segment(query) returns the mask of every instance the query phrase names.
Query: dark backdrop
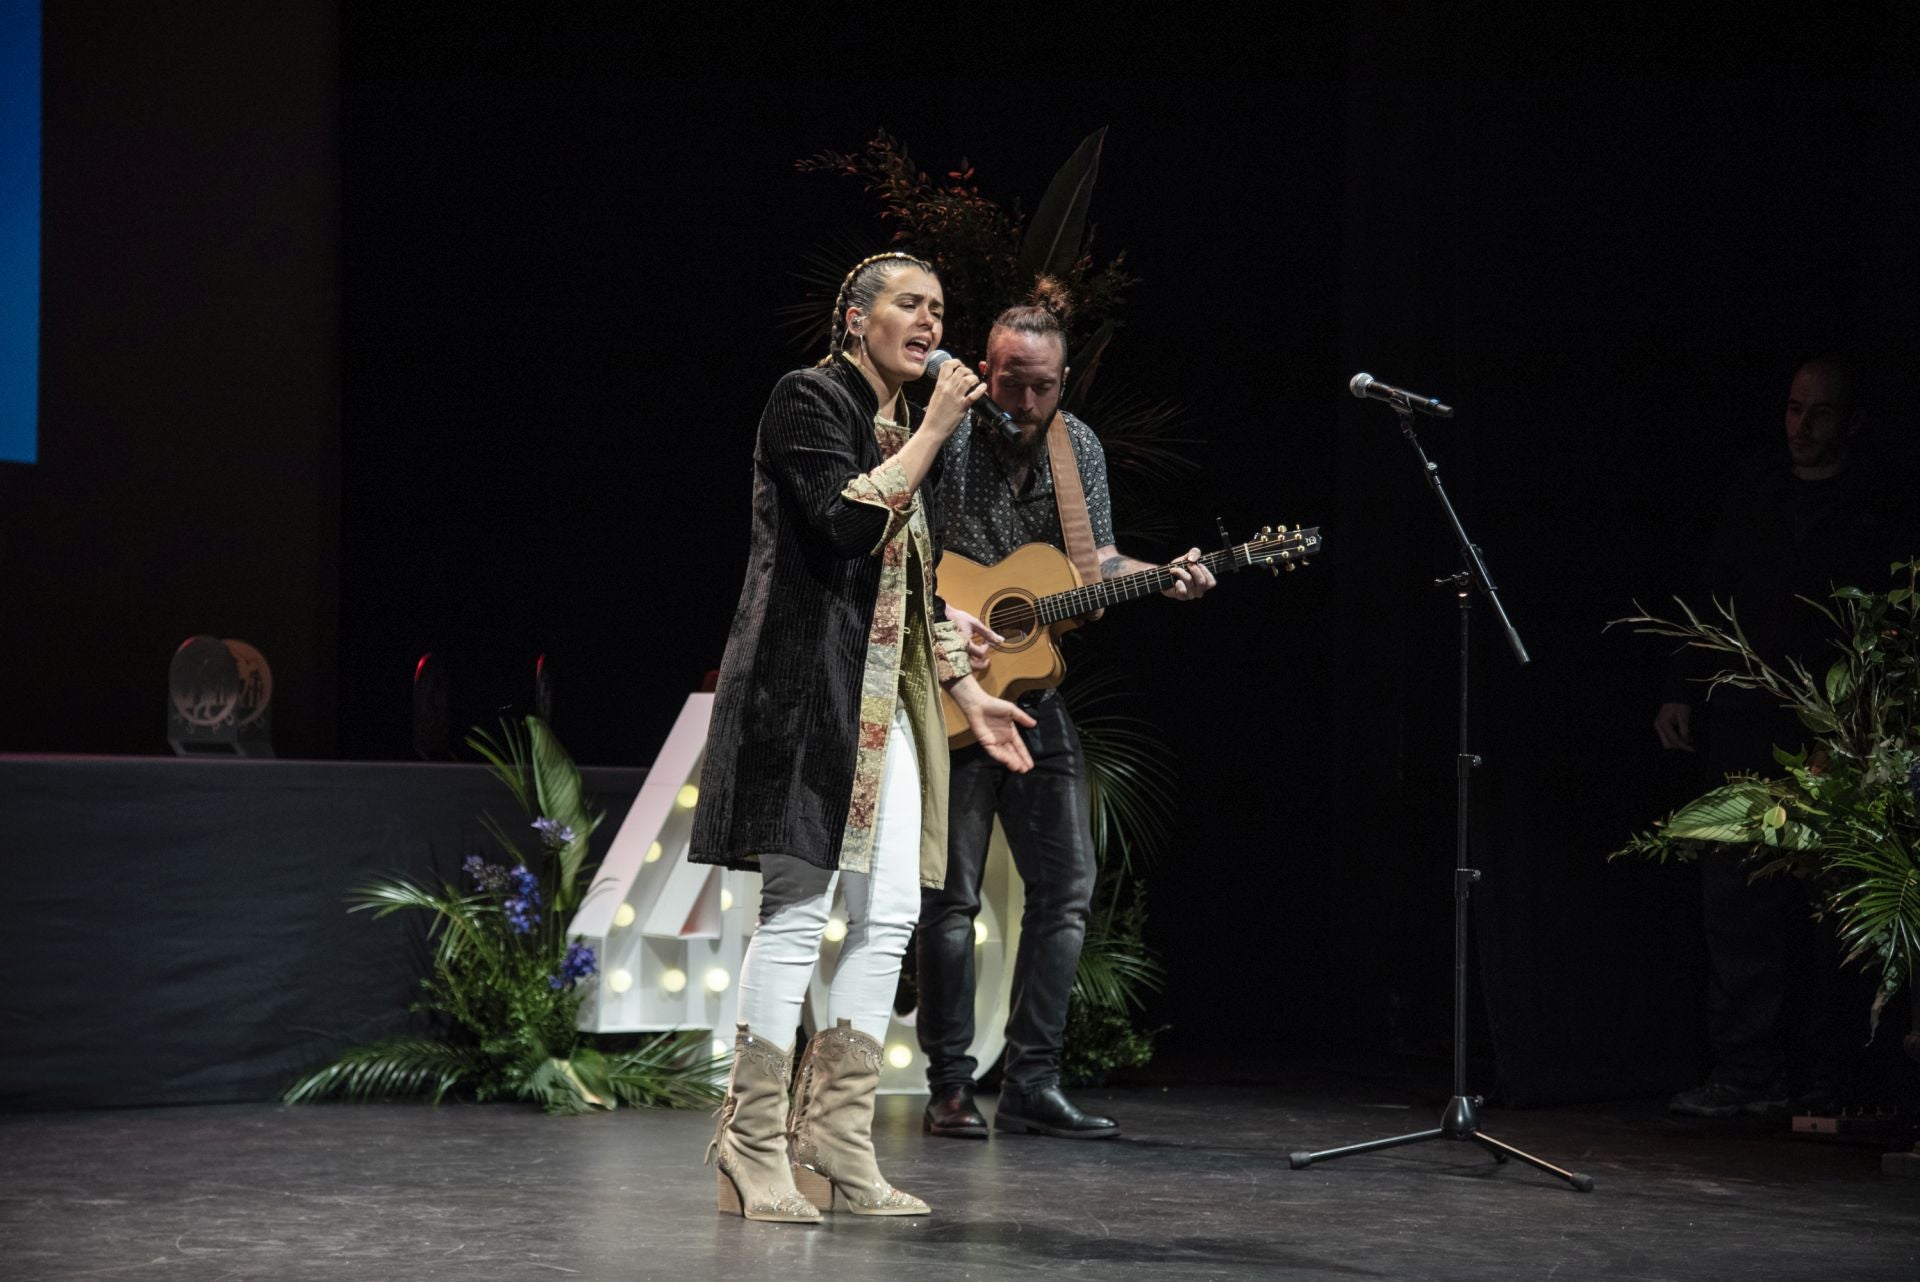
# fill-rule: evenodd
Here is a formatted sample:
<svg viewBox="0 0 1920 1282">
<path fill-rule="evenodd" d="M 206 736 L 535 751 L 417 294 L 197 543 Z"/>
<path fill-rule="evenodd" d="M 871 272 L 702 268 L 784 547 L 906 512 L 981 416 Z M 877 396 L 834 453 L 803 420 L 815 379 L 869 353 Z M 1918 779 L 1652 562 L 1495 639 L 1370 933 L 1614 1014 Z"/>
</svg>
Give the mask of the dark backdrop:
<svg viewBox="0 0 1920 1282">
<path fill-rule="evenodd" d="M 194 633 L 239 638 L 257 645 L 275 670 L 275 736 L 283 754 L 327 757 L 335 752 L 339 557 L 338 8 L 330 2 L 139 6 L 81 1 L 44 6 L 41 460 L 33 466 L 0 464 L 0 664 L 10 676 L 0 749 L 139 753 L 165 750 L 167 667 L 175 646 Z"/>
<path fill-rule="evenodd" d="M 1211 28 L 1096 59 L 1029 50 L 1042 75 L 940 79 L 920 57 L 821 60 L 816 80 L 687 75 L 742 63 L 642 20 L 542 16 L 462 26 L 384 6 L 349 6 L 334 56 L 317 41 L 309 63 L 338 82 L 341 316 L 338 663 L 313 668 L 340 693 L 299 703 L 353 758 L 407 755 L 408 673 L 425 649 L 447 656 L 468 708 L 521 699 L 534 654 L 553 662 L 563 734 L 587 762 L 645 765 L 686 693 L 718 660 L 744 556 L 752 424 L 778 373 L 817 355 L 788 345 L 776 319 L 805 252 L 850 228 L 883 245 L 872 202 L 847 180 L 793 172 L 794 159 L 891 129 L 935 173 L 970 160 L 986 192 L 1032 205 L 1054 168 L 1093 128 L 1111 127 L 1094 209 L 1102 250 L 1124 249 L 1141 279 L 1103 376 L 1189 406 L 1201 473 L 1168 501 L 1186 539 L 1294 520 L 1326 526 L 1334 554 L 1282 583 L 1235 581 L 1193 608 L 1154 601 L 1111 614 L 1087 640 L 1118 660 L 1181 758 L 1182 838 L 1151 873 L 1151 932 L 1172 973 L 1157 1008 L 1169 1065 L 1259 1074 L 1284 1052 L 1340 1045 L 1440 1054 L 1447 1046 L 1456 610 L 1431 579 L 1453 567 L 1452 547 L 1388 413 L 1343 394 L 1355 369 L 1445 396 L 1461 415 L 1425 435 L 1536 659 L 1519 670 L 1480 621 L 1476 682 L 1479 971 L 1508 1095 L 1520 1100 L 1664 1089 L 1698 1070 L 1695 911 L 1686 872 L 1604 865 L 1603 854 L 1692 783 L 1651 744 L 1659 653 L 1602 624 L 1680 584 L 1734 465 L 1776 441 L 1792 353 L 1837 344 L 1860 351 L 1882 390 L 1914 377 L 1916 129 L 1911 22 L 1882 4 L 1653 29 L 1480 6 L 1425 18 L 1365 0 L 1255 33 Z M 64 739 L 14 735 L 13 746 L 124 747 L 130 714 L 104 707 Z M 86 336 L 63 341 L 50 320 L 47 361 L 105 370 L 117 349 Z M 1872 407 L 1881 444 L 1906 456 L 1905 407 L 1886 389 Z M 80 567 L 54 550 L 23 572 L 43 599 Z M 327 299 L 324 273 L 275 281 L 297 303 Z M 195 419 L 148 408 L 135 421 L 194 437 Z M 105 543 L 132 547 L 144 528 L 109 512 Z M 91 317 L 96 301 L 49 286 L 49 307 Z M 101 207 L 92 236 L 110 244 L 125 215 Z M 51 403 L 43 436 L 52 455 L 66 423 Z M 116 618 L 154 613 L 136 591 Z M 193 388 L 234 371 L 196 365 Z M 300 563 L 329 583 L 324 551 Z"/>
</svg>

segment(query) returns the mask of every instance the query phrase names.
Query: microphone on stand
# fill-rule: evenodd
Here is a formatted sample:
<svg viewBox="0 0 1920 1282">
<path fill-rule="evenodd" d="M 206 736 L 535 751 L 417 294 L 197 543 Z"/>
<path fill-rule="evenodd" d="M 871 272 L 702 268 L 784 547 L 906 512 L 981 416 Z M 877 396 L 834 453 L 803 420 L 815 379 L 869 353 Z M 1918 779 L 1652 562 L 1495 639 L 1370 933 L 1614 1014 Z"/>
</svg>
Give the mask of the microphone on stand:
<svg viewBox="0 0 1920 1282">
<path fill-rule="evenodd" d="M 1354 375 L 1349 384 L 1350 391 L 1356 398 L 1380 400 L 1396 406 L 1443 419 L 1453 417 L 1453 408 L 1440 402 L 1437 398 L 1428 397 L 1383 383 L 1364 372 Z"/>
<path fill-rule="evenodd" d="M 971 404 L 974 411 L 983 412 L 991 419 L 995 421 L 1008 438 L 1017 441 L 1021 436 L 1020 430 L 1010 414 L 984 393 Z M 924 377 L 934 378 L 943 366 L 957 358 L 951 353 L 943 349 L 936 349 L 926 357 Z"/>
</svg>

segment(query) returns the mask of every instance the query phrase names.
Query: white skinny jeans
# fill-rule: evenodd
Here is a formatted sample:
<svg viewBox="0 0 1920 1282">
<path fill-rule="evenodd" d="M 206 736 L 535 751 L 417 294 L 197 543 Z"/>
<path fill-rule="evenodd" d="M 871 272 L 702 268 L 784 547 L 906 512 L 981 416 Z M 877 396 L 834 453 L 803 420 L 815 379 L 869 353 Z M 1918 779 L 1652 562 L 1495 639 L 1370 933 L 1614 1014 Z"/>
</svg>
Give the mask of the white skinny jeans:
<svg viewBox="0 0 1920 1282">
<path fill-rule="evenodd" d="M 770 854 L 761 856 L 762 896 L 759 921 L 742 961 L 737 1018 L 757 1034 L 778 1045 L 792 1046 L 807 990 L 818 959 L 836 882 L 843 883 L 848 923 L 830 988 L 826 1028 L 842 1017 L 874 1040 L 884 1042 L 892 1014 L 902 957 L 920 911 L 919 865 L 922 815 L 918 766 L 912 732 L 903 706 L 895 704 L 876 812 L 876 832 L 869 874 L 824 870 L 790 855 Z"/>
</svg>

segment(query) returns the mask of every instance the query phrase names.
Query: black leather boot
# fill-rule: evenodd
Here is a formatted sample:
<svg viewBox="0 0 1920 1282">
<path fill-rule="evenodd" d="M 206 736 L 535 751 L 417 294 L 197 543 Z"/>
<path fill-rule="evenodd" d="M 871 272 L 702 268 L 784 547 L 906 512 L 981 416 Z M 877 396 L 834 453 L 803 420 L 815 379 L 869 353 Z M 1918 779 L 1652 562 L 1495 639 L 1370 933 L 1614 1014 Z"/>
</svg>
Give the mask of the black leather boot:
<svg viewBox="0 0 1920 1282">
<path fill-rule="evenodd" d="M 1027 1093 L 1003 1085 L 994 1122 L 996 1130 L 1078 1139 L 1103 1139 L 1120 1135 L 1119 1124 L 1113 1119 L 1086 1113 L 1070 1102 L 1056 1083 Z"/>
<path fill-rule="evenodd" d="M 986 1138 L 988 1134 L 987 1121 L 977 1110 L 973 1089 L 968 1085 L 952 1085 L 935 1089 L 924 1113 L 923 1131 L 929 1135 L 970 1138 Z"/>
</svg>

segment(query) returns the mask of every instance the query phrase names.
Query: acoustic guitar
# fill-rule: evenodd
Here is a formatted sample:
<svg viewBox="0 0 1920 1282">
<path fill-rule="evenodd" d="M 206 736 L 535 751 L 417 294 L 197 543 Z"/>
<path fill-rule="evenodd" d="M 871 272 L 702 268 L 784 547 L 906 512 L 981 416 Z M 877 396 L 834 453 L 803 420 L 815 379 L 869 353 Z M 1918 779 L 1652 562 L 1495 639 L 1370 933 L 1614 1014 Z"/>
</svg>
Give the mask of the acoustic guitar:
<svg viewBox="0 0 1920 1282">
<path fill-rule="evenodd" d="M 985 566 L 948 551 L 937 566 L 937 586 L 943 600 L 983 620 L 1004 641 L 992 645 L 989 666 L 973 675 L 990 694 L 1011 700 L 1031 690 L 1058 686 L 1066 673 L 1057 638 L 1100 609 L 1164 591 L 1177 582 L 1170 570 L 1183 562 L 1083 585 L 1069 557 L 1049 544 L 1024 544 L 995 565 Z M 1207 554 L 1198 559 L 1216 578 L 1256 565 L 1291 571 L 1321 550 L 1320 529 L 1289 529 L 1266 527 L 1254 539 Z M 950 746 L 957 748 L 973 742 L 973 734 L 957 704 L 942 695 Z"/>
</svg>

